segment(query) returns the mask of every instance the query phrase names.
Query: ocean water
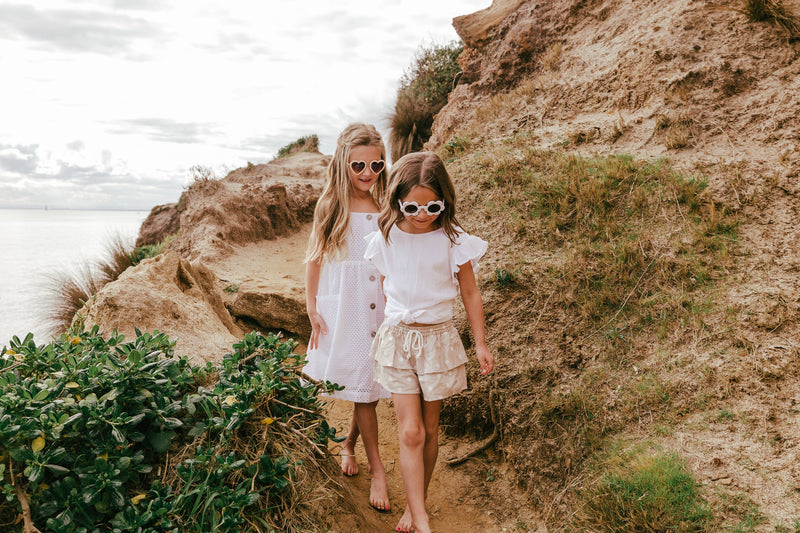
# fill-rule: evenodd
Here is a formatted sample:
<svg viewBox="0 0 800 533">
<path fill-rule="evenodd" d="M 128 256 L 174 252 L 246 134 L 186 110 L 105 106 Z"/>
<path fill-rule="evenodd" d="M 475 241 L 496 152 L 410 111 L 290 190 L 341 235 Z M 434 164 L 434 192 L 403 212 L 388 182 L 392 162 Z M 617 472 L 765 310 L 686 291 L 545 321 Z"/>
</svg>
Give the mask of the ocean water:
<svg viewBox="0 0 800 533">
<path fill-rule="evenodd" d="M 23 338 L 29 332 L 33 332 L 37 343 L 45 343 L 51 340 L 44 326 L 43 307 L 47 297 L 48 275 L 79 272 L 83 265 L 91 265 L 106 257 L 108 246 L 117 236 L 132 246 L 138 234 L 139 228 L 149 212 L 143 211 L 117 211 L 0 209 L 0 347 L 7 345 L 13 334 Z"/>
</svg>

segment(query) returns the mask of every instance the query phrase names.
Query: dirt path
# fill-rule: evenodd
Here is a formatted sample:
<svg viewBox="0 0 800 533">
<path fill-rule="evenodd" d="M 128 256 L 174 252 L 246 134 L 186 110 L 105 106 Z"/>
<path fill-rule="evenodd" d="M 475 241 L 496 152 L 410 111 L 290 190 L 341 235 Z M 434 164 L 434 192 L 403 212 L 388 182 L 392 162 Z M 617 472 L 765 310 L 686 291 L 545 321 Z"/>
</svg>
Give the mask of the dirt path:
<svg viewBox="0 0 800 533">
<path fill-rule="evenodd" d="M 452 533 L 470 531 L 491 533 L 500 532 L 545 532 L 546 528 L 539 526 L 529 506 L 502 477 L 495 467 L 489 465 L 486 459 L 476 458 L 456 467 L 448 467 L 443 460 L 456 456 L 474 443 L 449 439 L 440 434 L 440 449 L 439 460 L 430 485 L 427 507 L 433 531 L 440 533 Z M 396 420 L 391 400 L 383 400 L 378 403 L 379 435 L 380 452 L 387 472 L 388 489 L 393 511 L 387 514 L 373 513 L 385 527 L 385 531 L 394 531 L 405 507 L 405 499 L 400 470 Z M 363 496 L 364 508 L 368 507 L 370 481 L 364 448 L 360 441 L 355 449 L 360 473 L 356 476 L 343 478 L 354 494 Z M 350 403 L 331 399 L 329 403 L 329 420 L 340 435 L 346 433 L 352 411 Z M 504 512 L 495 505 L 494 500 L 501 500 L 510 505 L 503 505 Z M 331 453 L 338 454 L 339 445 L 335 444 L 330 447 Z M 340 530 L 332 533 L 346 533 Z M 516 509 L 516 513 L 507 510 Z"/>
</svg>

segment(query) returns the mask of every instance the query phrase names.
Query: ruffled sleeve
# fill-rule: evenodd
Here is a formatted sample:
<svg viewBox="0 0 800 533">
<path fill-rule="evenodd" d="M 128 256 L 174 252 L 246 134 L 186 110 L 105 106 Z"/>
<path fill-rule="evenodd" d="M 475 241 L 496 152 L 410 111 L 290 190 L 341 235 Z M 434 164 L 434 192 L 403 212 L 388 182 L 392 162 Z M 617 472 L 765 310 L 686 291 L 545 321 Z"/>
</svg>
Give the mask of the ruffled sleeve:
<svg viewBox="0 0 800 533">
<path fill-rule="evenodd" d="M 386 271 L 385 258 L 383 252 L 385 248 L 383 234 L 379 231 L 375 231 L 367 234 L 364 238 L 367 243 L 367 246 L 364 254 L 364 258 L 372 263 L 382 276 L 386 276 Z"/>
<path fill-rule="evenodd" d="M 451 268 L 453 274 L 457 274 L 460 266 L 470 262 L 472 265 L 473 271 L 477 271 L 479 267 L 479 261 L 487 251 L 488 247 L 488 242 L 462 231 L 458 236 L 451 250 Z"/>
</svg>

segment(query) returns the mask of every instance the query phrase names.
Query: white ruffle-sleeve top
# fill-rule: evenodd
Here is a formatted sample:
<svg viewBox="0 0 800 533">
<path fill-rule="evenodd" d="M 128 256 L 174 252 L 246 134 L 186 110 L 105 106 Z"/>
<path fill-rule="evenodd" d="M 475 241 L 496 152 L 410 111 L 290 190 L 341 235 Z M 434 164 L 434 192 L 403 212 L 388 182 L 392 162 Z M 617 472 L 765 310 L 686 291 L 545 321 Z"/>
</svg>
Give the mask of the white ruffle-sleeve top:
<svg viewBox="0 0 800 533">
<path fill-rule="evenodd" d="M 439 324 L 453 317 L 453 302 L 458 294 L 457 274 L 461 265 L 471 262 L 473 269 L 477 271 L 478 263 L 488 248 L 487 242 L 477 237 L 470 235 L 458 228 L 459 235 L 453 244 L 441 228 L 427 233 L 415 234 L 405 232 L 395 225 L 390 229 L 388 245 L 380 231 L 366 235 L 367 247 L 364 255 L 385 278 L 383 287 L 386 297 L 385 318 L 384 323 L 391 325 L 402 323 Z"/>
</svg>

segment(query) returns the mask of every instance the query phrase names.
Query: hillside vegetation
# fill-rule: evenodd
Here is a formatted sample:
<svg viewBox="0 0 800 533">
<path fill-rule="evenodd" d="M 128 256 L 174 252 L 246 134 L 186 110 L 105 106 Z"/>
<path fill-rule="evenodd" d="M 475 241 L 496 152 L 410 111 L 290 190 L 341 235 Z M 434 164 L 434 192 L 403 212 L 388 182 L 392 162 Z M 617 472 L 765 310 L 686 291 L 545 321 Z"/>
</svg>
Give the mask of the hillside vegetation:
<svg viewBox="0 0 800 533">
<path fill-rule="evenodd" d="M 800 47 L 795 36 L 773 17 L 751 20 L 743 4 L 659 0 L 647 4 L 619 1 L 495 2 L 489 10 L 454 20 L 465 45 L 462 80 L 436 118 L 427 148 L 438 150 L 457 184 L 464 227 L 489 239 L 491 248 L 480 274 L 491 344 L 498 358 L 498 371 L 490 383 L 473 376 L 473 391 L 447 403 L 442 419 L 450 435 L 487 438 L 497 422 L 501 435 L 478 467 L 501 473 L 508 484 L 495 483 L 495 504 L 502 507 L 505 491 L 524 489 L 552 531 L 800 531 L 798 421 L 798 239 L 794 226 L 800 170 Z M 783 11 L 797 21 L 791 3 Z"/>
</svg>

